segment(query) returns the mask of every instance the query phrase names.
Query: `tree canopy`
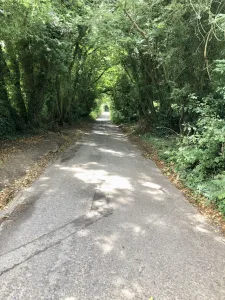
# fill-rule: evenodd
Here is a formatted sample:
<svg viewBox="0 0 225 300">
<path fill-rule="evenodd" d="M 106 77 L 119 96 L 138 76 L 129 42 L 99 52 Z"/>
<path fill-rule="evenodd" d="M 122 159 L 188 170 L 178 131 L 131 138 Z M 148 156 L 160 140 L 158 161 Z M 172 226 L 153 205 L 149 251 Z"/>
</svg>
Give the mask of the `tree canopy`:
<svg viewBox="0 0 225 300">
<path fill-rule="evenodd" d="M 142 121 L 151 128 L 161 127 L 169 128 L 182 136 L 181 147 L 176 157 L 181 173 L 197 178 L 201 183 L 209 177 L 213 180 L 212 185 L 218 191 L 218 176 L 224 183 L 225 173 L 225 101 L 224 97 L 225 81 L 225 1 L 219 0 L 105 0 L 0 0 L 0 138 L 5 137 L 34 128 L 44 127 L 50 129 L 76 120 L 80 117 L 89 115 L 91 111 L 97 107 L 106 94 L 110 99 L 112 119 L 116 122 Z M 218 198 L 225 199 L 225 188 L 219 188 Z M 225 201 L 220 204 L 225 211 Z"/>
</svg>

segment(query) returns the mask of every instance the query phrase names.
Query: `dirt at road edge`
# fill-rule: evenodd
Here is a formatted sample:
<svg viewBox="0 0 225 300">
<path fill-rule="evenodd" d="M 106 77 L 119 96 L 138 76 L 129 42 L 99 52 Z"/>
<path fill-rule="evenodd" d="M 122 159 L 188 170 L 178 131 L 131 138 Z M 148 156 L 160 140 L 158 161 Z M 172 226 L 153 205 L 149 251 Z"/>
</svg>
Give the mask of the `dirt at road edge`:
<svg viewBox="0 0 225 300">
<path fill-rule="evenodd" d="M 208 205 L 206 200 L 202 195 L 197 195 L 183 184 L 180 180 L 176 172 L 172 170 L 170 166 L 165 163 L 162 159 L 160 159 L 156 148 L 152 145 L 143 140 L 142 138 L 133 131 L 132 127 L 124 125 L 118 127 L 122 128 L 121 129 L 131 142 L 139 148 L 143 156 L 154 161 L 157 166 L 165 176 L 167 176 L 170 181 L 183 193 L 185 197 L 190 203 L 196 207 L 201 214 L 205 216 L 208 221 L 211 225 L 216 231 L 222 233 L 225 237 L 225 219 L 223 215 L 212 205 Z"/>
<path fill-rule="evenodd" d="M 82 122 L 66 129 L 63 129 L 59 132 L 47 132 L 42 135 L 39 135 L 28 137 L 19 138 L 15 140 L 10 140 L 0 141 L 0 210 L 4 209 L 11 200 L 24 188 L 30 185 L 36 179 L 40 176 L 46 167 L 59 157 L 59 155 L 69 147 L 78 141 L 86 134 L 89 132 L 92 126 L 92 122 Z"/>
</svg>

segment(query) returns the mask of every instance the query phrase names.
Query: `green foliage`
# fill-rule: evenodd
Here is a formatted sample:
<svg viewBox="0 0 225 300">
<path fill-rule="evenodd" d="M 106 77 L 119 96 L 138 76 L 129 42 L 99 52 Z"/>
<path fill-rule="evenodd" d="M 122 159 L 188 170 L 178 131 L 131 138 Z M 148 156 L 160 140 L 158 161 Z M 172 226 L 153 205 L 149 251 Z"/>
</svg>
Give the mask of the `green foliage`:
<svg viewBox="0 0 225 300">
<path fill-rule="evenodd" d="M 212 179 L 207 180 L 202 183 L 198 185 L 198 188 L 199 192 L 203 194 L 209 198 L 210 202 L 214 203 L 217 208 L 225 215 L 225 176 L 224 172 L 221 174 L 217 175 Z"/>
<path fill-rule="evenodd" d="M 125 124 L 125 120 L 123 115 L 118 111 L 114 109 L 112 109 L 111 112 L 111 120 L 116 124 L 120 124 L 124 122 Z"/>
<path fill-rule="evenodd" d="M 224 199 L 223 176 L 225 169 L 224 147 L 225 143 L 225 101 L 224 97 L 225 89 L 225 65 L 224 61 L 225 47 L 224 31 L 225 27 L 225 7 L 222 1 L 180 1 L 176 0 L 170 1 L 136 1 L 132 0 L 121 2 L 113 16 L 107 15 L 108 21 L 115 30 L 107 35 L 108 39 L 115 39 L 120 50 L 120 63 L 123 69 L 118 75 L 112 93 L 112 118 L 114 122 L 129 122 L 133 119 L 149 125 L 145 129 L 150 128 L 152 132 L 161 136 L 161 146 L 157 137 L 151 139 L 150 143 L 155 143 L 161 156 L 165 159 L 173 162 L 177 170 L 186 183 L 195 190 L 203 193 L 224 212 Z M 180 135 L 171 146 L 162 142 L 174 131 Z"/>
<path fill-rule="evenodd" d="M 154 146 L 157 149 L 159 157 L 163 160 L 167 161 L 168 163 L 171 162 L 171 153 L 175 152 L 178 148 L 177 143 L 177 137 L 173 136 L 175 135 L 170 135 L 165 138 L 165 135 L 163 136 L 158 135 L 158 131 L 157 134 L 151 134 L 147 133 L 143 135 L 142 134 L 142 139 Z"/>
<path fill-rule="evenodd" d="M 138 96 L 136 87 L 131 83 L 127 75 L 128 74 L 123 73 L 120 77 L 118 77 L 115 87 L 112 94 L 112 102 L 111 111 L 112 109 L 111 115 L 112 119 L 115 123 L 128 122 L 137 121 L 139 118 L 137 111 L 138 113 Z"/>
<path fill-rule="evenodd" d="M 177 170 L 189 185 L 195 189 L 204 193 L 224 212 L 224 184 L 225 107 L 225 40 L 224 36 L 225 24 L 225 6 L 222 0 L 216 1 L 142 0 L 116 1 L 54 1 L 8 0 L 1 1 L 0 18 L 1 25 L 0 34 L 0 138 L 15 134 L 20 131 L 44 128 L 55 128 L 74 121 L 83 116 L 87 116 L 92 112 L 93 118 L 99 114 L 102 101 L 110 102 L 110 109 L 112 120 L 117 123 L 124 122 L 138 122 L 145 125 L 144 130 L 151 129 L 152 133 L 157 134 L 170 140 L 171 133 L 181 134 L 172 147 L 163 145 L 158 146 L 163 157 L 174 162 Z"/>
<path fill-rule="evenodd" d="M 98 44 L 94 31 L 94 16 L 95 4 L 80 1 L 66 4 L 49 1 L 30 1 L 22 0 L 18 1 L 10 0 L 1 3 L 0 19 L 1 23 L 0 40 L 0 89 L 4 90 L 4 99 L 0 99 L 0 110 L 7 110 L 7 122 L 5 120 L 6 114 L 2 114 L 1 129 L 1 137 L 18 130 L 42 127 L 54 127 L 54 124 L 62 125 L 66 123 L 70 123 L 80 117 L 88 115 L 94 106 L 94 102 L 97 97 L 97 87 L 99 72 L 105 67 L 99 59 Z"/>
<path fill-rule="evenodd" d="M 15 127 L 14 123 L 10 121 L 11 120 L 4 117 L 0 117 L 0 138 L 13 136 L 15 133 Z"/>
<path fill-rule="evenodd" d="M 99 98 L 101 99 L 97 99 L 94 101 L 94 105 L 90 114 L 91 118 L 95 120 L 100 116 L 103 111 L 103 109 L 102 105 L 103 99 Z"/>
<path fill-rule="evenodd" d="M 224 176 L 222 176 L 225 169 L 225 120 L 219 116 L 224 113 L 221 109 L 225 104 L 224 98 L 220 101 L 212 97 L 205 98 L 203 102 L 199 103 L 195 97 L 191 97 L 195 99 L 195 103 L 194 107 L 189 107 L 198 116 L 193 124 L 186 124 L 186 131 L 188 134 L 183 137 L 179 144 L 179 149 L 175 151 L 170 155 L 175 164 L 177 171 L 190 187 L 206 195 L 210 199 L 216 203 L 220 210 L 222 210 L 225 214 L 224 205 Z"/>
</svg>

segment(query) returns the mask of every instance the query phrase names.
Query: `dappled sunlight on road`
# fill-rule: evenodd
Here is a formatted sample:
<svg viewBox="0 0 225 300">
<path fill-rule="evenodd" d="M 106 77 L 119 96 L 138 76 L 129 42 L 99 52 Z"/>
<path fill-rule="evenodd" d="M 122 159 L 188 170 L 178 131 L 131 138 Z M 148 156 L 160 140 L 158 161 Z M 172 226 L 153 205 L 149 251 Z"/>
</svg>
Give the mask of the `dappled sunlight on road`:
<svg viewBox="0 0 225 300">
<path fill-rule="evenodd" d="M 144 236 L 146 233 L 146 229 L 145 229 L 139 225 L 134 223 L 125 222 L 119 226 L 121 226 L 121 228 L 125 229 L 125 230 L 130 232 L 132 236 L 136 237 L 140 236 Z"/>
<path fill-rule="evenodd" d="M 215 262 L 214 254 L 210 254 L 206 261 L 195 258 L 196 249 L 199 247 L 197 242 L 190 239 L 191 235 L 196 232 L 203 237 L 211 237 L 215 243 L 220 242 L 214 235 L 203 218 L 199 215 L 195 209 L 189 209 L 189 205 L 185 201 L 181 193 L 171 186 L 168 181 L 153 164 L 147 166 L 152 169 L 151 176 L 142 169 L 146 167 L 141 163 L 141 159 L 132 147 L 124 149 L 122 145 L 126 145 L 126 139 L 114 126 L 112 130 L 106 125 L 101 125 L 104 129 L 95 129 L 93 133 L 101 146 L 97 146 L 91 141 L 84 144 L 91 149 L 91 161 L 70 167 L 59 167 L 66 172 L 70 172 L 73 177 L 84 183 L 94 184 L 97 195 L 95 202 L 98 215 L 101 205 L 112 208 L 112 213 L 98 220 L 95 225 L 81 230 L 69 238 L 68 242 L 70 249 L 70 253 L 76 253 L 76 242 L 81 247 L 80 254 L 84 256 L 83 260 L 89 261 L 89 274 L 85 275 L 86 280 L 90 282 L 90 286 L 95 286 L 95 277 L 101 278 L 107 288 L 108 299 L 148 299 L 152 295 L 157 296 L 157 287 L 162 285 L 165 292 L 165 299 L 169 299 L 175 289 L 179 289 L 183 284 L 184 277 L 191 282 L 195 291 L 202 290 L 203 283 L 198 283 L 198 271 L 202 269 L 209 281 L 214 279 L 213 269 L 220 261 Z M 177 269 L 182 270 L 182 276 L 177 276 Z M 108 136 L 114 142 L 109 144 L 106 140 Z M 208 240 L 201 244 L 208 248 Z M 187 297 L 191 299 L 192 295 L 186 290 Z M 224 279 L 220 280 L 221 287 Z M 179 220 L 179 227 L 175 220 Z M 211 271 L 207 273 L 209 265 Z M 95 215 L 96 211 L 90 212 Z"/>
<path fill-rule="evenodd" d="M 141 181 L 140 180 L 140 184 L 141 184 L 145 187 L 152 189 L 160 190 L 162 187 L 159 185 L 151 182 Z"/>
<path fill-rule="evenodd" d="M 212 291 L 225 284 L 225 277 L 217 278 L 216 284 L 212 283 L 210 289 L 205 290 L 205 281 L 213 282 L 216 272 L 221 269 L 221 256 L 215 256 L 211 250 L 206 259 L 200 252 L 212 249 L 223 247 L 223 241 L 212 231 L 203 217 L 187 202 L 179 191 L 169 183 L 152 162 L 142 158 L 141 154 L 128 142 L 118 128 L 108 123 L 109 114 L 104 114 L 96 123 L 92 132 L 85 140 L 80 143 L 80 148 L 75 150 L 71 149 L 39 178 L 39 193 L 35 192 L 35 185 L 28 189 L 27 196 L 33 204 L 32 210 L 27 214 L 28 208 L 21 212 L 23 223 L 15 220 L 5 232 L 6 236 L 13 236 L 12 228 L 15 227 L 17 233 L 21 230 L 21 236 L 9 251 L 6 244 L 1 248 L 7 263 L 0 262 L 0 272 L 14 267 L 16 254 L 18 258 L 22 274 L 31 274 L 29 278 L 36 276 L 35 268 L 41 268 L 41 281 L 47 283 L 53 297 L 68 300 L 92 300 L 88 295 L 97 294 L 93 299 L 121 300 L 132 299 L 148 300 L 152 295 L 157 299 L 173 299 L 174 291 L 185 292 L 187 299 L 193 299 L 189 289 L 199 294 L 206 291 L 208 298 L 195 298 L 203 300 L 207 299 L 214 300 Z M 66 291 L 67 298 L 61 296 L 61 291 Z M 60 178 L 58 186 L 50 183 L 56 182 Z M 29 285 L 34 284 L 26 278 Z M 35 261 L 31 265 L 26 261 Z M 32 231 L 32 238 L 27 238 Z M 184 289 L 184 282 L 189 282 Z M 158 292 L 163 290 L 163 296 Z"/>
<path fill-rule="evenodd" d="M 88 183 L 97 183 L 104 179 L 107 175 L 107 172 L 103 170 L 91 170 L 85 169 L 81 167 L 82 168 L 78 168 L 74 167 L 76 168 L 72 168 L 71 171 L 74 172 L 74 177 L 75 177 Z"/>
<path fill-rule="evenodd" d="M 135 153 L 128 154 L 125 152 L 111 150 L 109 149 L 99 148 L 99 151 L 105 153 L 109 153 L 115 156 L 122 157 L 126 157 L 124 156 L 129 157 L 135 157 Z"/>
<path fill-rule="evenodd" d="M 103 112 L 99 118 L 98 116 L 97 122 L 105 122 L 110 120 L 110 112 Z"/>
<path fill-rule="evenodd" d="M 115 245 L 118 239 L 119 239 L 118 234 L 113 234 L 109 236 L 100 236 L 95 238 L 95 243 L 103 252 L 103 254 L 107 254 L 111 252 L 116 246 L 117 245 Z"/>
</svg>

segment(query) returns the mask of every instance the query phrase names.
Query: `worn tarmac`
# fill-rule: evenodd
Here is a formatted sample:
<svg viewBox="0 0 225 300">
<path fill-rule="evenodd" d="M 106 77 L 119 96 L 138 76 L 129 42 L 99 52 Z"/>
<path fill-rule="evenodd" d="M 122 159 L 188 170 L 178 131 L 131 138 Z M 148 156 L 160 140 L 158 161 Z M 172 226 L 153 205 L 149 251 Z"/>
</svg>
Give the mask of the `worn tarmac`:
<svg viewBox="0 0 225 300">
<path fill-rule="evenodd" d="M 0 299 L 26 300 L 31 299 L 90 300 L 119 300 L 132 299 L 148 300 L 152 297 L 157 300 L 225 300 L 225 243 L 223 237 L 213 229 L 197 211 L 157 168 L 154 163 L 143 157 L 137 148 L 128 141 L 119 128 L 111 124 L 108 114 L 104 113 L 95 124 L 91 133 L 78 143 L 65 152 L 61 158 L 47 169 L 39 179 L 16 199 L 5 213 L 10 215 L 1 225 L 0 236 Z"/>
</svg>

